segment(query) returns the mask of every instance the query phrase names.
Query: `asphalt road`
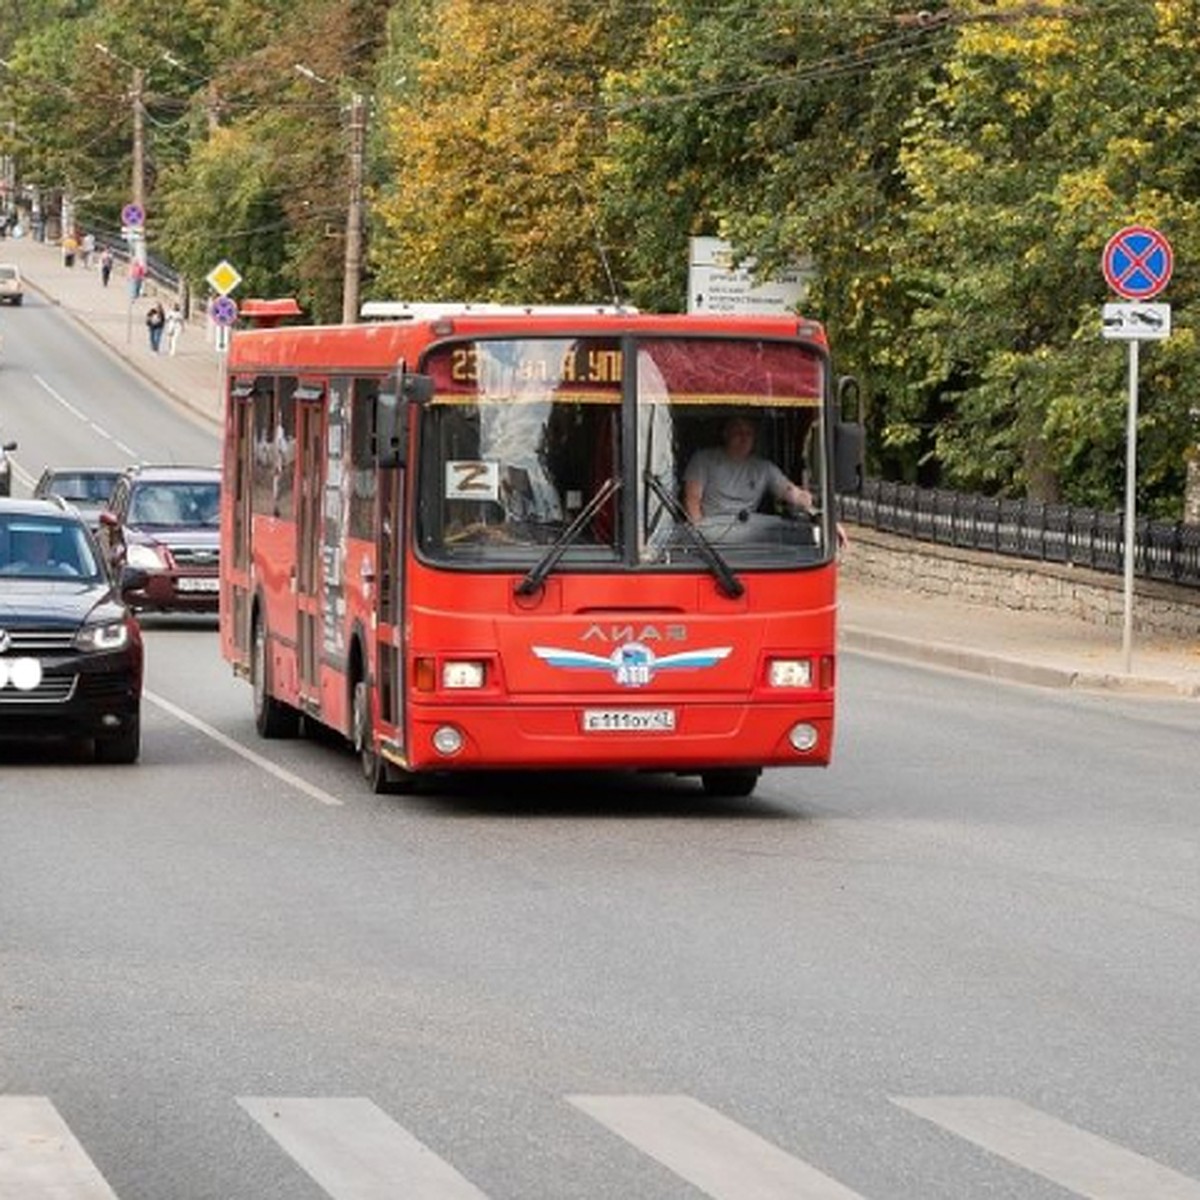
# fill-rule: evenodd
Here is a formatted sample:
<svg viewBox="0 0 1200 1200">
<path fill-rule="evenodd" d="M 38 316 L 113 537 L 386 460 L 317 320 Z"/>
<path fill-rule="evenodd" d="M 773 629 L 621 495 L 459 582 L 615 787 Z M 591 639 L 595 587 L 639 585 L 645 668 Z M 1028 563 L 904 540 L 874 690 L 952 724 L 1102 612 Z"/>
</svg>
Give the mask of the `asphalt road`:
<svg viewBox="0 0 1200 1200">
<path fill-rule="evenodd" d="M 119 467 L 138 461 L 215 464 L 219 453 L 218 432 L 166 401 L 138 376 L 132 374 L 99 344 L 82 333 L 40 296 L 31 290 L 20 307 L 0 309 L 5 350 L 0 361 L 0 435 L 18 440 L 16 479 L 32 484 L 45 465 L 111 465 Z M 133 329 L 134 336 L 144 336 L 144 329 Z"/>
<path fill-rule="evenodd" d="M 212 621 L 147 619 L 149 677 L 141 764 L 102 769 L 59 750 L 0 748 L 0 1198 L 11 1200 L 544 1200 L 962 1200 L 967 1197 L 1195 1200 L 1200 1197 L 1200 966 L 1200 825 L 1194 704 L 1045 692 L 858 657 L 843 658 L 837 761 L 828 771 L 770 773 L 752 801 L 710 802 L 691 781 L 629 777 L 480 779 L 420 798 L 368 796 L 350 754 L 333 742 L 256 740 L 247 689 L 220 660 Z M 44 377 L 70 405 L 132 447 L 213 461 L 213 437 L 150 397 L 104 358 L 69 367 L 83 344 L 34 298 L 7 324 L 0 425 L 47 460 L 111 461 L 108 443 L 88 442 L 58 406 L 26 407 Z M 59 1191 L 36 1190 L 34 1169 L 52 1172 Z"/>
</svg>

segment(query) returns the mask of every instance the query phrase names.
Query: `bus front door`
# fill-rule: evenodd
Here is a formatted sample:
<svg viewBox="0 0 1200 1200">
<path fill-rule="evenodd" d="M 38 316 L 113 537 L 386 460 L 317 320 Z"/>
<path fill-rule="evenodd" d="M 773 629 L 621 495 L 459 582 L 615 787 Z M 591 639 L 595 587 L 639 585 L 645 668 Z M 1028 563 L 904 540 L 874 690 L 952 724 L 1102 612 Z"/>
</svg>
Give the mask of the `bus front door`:
<svg viewBox="0 0 1200 1200">
<path fill-rule="evenodd" d="M 380 742 L 390 751 L 388 757 L 403 761 L 405 752 L 403 609 L 404 482 L 406 474 L 402 468 L 379 469 L 378 476 L 379 517 L 377 525 L 377 610 L 375 660 Z"/>
<path fill-rule="evenodd" d="M 324 480 L 324 411 L 322 390 L 314 403 L 306 397 L 297 406 L 297 441 L 299 446 L 297 488 L 297 548 L 298 682 L 302 709 L 319 715 L 321 711 L 321 686 L 322 572 L 321 561 L 322 533 L 321 523 Z"/>
</svg>

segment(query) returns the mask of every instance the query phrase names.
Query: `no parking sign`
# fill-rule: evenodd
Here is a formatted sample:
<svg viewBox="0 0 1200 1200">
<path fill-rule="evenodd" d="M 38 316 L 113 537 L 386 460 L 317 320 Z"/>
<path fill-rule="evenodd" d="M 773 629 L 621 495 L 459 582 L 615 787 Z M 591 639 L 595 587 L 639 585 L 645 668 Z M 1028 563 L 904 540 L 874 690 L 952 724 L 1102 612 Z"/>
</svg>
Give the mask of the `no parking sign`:
<svg viewBox="0 0 1200 1200">
<path fill-rule="evenodd" d="M 1106 280 L 1114 292 L 1129 300 L 1147 300 L 1155 296 L 1165 288 L 1170 279 L 1173 267 L 1173 252 L 1169 242 L 1158 230 L 1144 226 L 1135 225 L 1123 228 L 1111 237 L 1107 243 L 1102 257 L 1102 269 Z"/>
</svg>

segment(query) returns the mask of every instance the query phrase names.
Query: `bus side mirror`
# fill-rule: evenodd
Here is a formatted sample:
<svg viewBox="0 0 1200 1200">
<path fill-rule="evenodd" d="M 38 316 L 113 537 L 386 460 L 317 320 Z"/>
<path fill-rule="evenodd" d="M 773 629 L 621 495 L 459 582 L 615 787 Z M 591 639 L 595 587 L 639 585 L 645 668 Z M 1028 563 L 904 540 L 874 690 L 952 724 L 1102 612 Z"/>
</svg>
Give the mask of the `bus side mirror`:
<svg viewBox="0 0 1200 1200">
<path fill-rule="evenodd" d="M 406 422 L 401 420 L 401 407 L 394 392 L 380 392 L 376 400 L 374 430 L 375 435 L 374 456 L 377 465 L 382 468 L 392 468 L 400 465 L 404 462 L 407 452 Z"/>
<path fill-rule="evenodd" d="M 433 393 L 432 381 L 429 377 L 401 371 L 397 377 L 397 386 L 395 392 L 380 392 L 376 402 L 375 425 L 375 458 L 379 467 L 392 468 L 405 464 L 408 452 L 409 413 L 411 406 L 427 404 Z"/>
<path fill-rule="evenodd" d="M 857 378 L 846 376 L 839 379 L 837 391 L 838 416 L 834 428 L 834 488 L 838 494 L 859 494 L 863 489 L 865 453 L 865 433 L 861 411 L 861 391 Z"/>
</svg>

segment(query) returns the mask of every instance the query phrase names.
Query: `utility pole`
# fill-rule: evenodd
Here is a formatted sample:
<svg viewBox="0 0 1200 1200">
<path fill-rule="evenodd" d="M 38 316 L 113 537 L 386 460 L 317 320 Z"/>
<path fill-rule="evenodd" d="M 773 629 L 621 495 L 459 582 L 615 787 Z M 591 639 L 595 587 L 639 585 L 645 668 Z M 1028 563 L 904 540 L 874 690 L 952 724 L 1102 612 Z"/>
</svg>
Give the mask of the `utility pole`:
<svg viewBox="0 0 1200 1200">
<path fill-rule="evenodd" d="M 350 146 L 350 178 L 346 228 L 342 324 L 354 324 L 359 320 L 359 298 L 363 253 L 364 199 L 363 199 L 366 128 L 366 102 L 362 93 L 354 92 L 351 98 L 349 124 Z"/>
<path fill-rule="evenodd" d="M 143 69 L 118 55 L 102 42 L 95 42 L 95 48 L 108 58 L 131 69 L 132 81 L 130 96 L 132 105 L 133 132 L 131 186 L 130 200 L 144 216 L 146 205 L 145 136 L 145 78 Z M 146 263 L 145 228 L 143 224 L 141 236 L 130 242 L 130 257 Z"/>
<path fill-rule="evenodd" d="M 145 129 L 144 70 L 134 65 L 132 72 L 133 139 L 132 164 L 131 201 L 145 215 Z M 130 247 L 131 256 L 144 264 L 147 257 L 145 216 L 140 235 L 133 240 Z"/>
<path fill-rule="evenodd" d="M 133 109 L 133 145 L 131 201 L 145 212 L 145 124 L 144 89 L 144 70 L 134 66 L 131 98 Z"/>
</svg>

